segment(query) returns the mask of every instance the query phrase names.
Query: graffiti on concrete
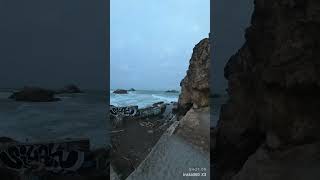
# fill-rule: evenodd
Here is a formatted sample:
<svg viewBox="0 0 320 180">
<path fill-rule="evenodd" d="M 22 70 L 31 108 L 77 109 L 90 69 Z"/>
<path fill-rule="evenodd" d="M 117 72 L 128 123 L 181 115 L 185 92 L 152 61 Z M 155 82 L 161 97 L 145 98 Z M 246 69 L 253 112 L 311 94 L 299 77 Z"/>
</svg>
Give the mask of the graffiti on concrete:
<svg viewBox="0 0 320 180">
<path fill-rule="evenodd" d="M 110 114 L 112 118 L 111 119 L 112 125 L 115 127 L 117 127 L 123 123 L 124 116 L 125 117 L 133 117 L 137 115 L 138 110 L 138 106 L 132 106 L 122 107 L 118 107 L 111 105 L 110 106 Z"/>
<path fill-rule="evenodd" d="M 69 147 L 67 143 L 59 143 L 37 144 L 27 144 L 11 143 L 13 144 L 0 145 L 0 156 L 1 166 L 15 171 L 24 172 L 25 170 L 38 171 L 47 171 L 55 173 L 74 172 L 78 170 L 82 165 L 84 161 L 84 152 L 75 147 Z"/>
<path fill-rule="evenodd" d="M 138 106 L 134 106 L 122 107 L 118 107 L 111 105 L 110 106 L 110 113 L 112 116 L 119 117 L 126 117 L 135 116 L 137 114 L 138 110 Z"/>
</svg>

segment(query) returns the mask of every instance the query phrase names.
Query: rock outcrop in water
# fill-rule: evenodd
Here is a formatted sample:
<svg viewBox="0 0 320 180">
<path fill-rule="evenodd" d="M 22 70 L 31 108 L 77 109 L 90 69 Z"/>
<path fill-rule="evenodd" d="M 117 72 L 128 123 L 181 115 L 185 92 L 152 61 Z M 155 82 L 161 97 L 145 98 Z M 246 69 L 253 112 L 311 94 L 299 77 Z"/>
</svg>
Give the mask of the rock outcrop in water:
<svg viewBox="0 0 320 180">
<path fill-rule="evenodd" d="M 190 62 L 189 68 L 186 76 L 181 82 L 181 93 L 179 99 L 179 107 L 180 115 L 185 115 L 189 109 L 193 106 L 198 107 L 205 107 L 209 105 L 209 96 L 210 92 L 209 87 L 209 78 L 210 56 L 209 39 L 207 38 L 201 41 L 197 44 L 193 50 L 193 53 Z"/>
<path fill-rule="evenodd" d="M 24 87 L 23 89 L 17 92 L 14 92 L 9 98 L 17 101 L 36 102 L 50 102 L 59 100 L 59 99 L 54 97 L 55 93 L 54 91 L 36 87 Z"/>
<path fill-rule="evenodd" d="M 248 180 L 252 179 L 267 180 L 294 179 L 299 180 L 320 179 L 320 161 L 319 157 L 320 151 L 320 110 L 320 60 L 320 34 L 320 2 L 316 0 L 284 0 L 280 1 L 272 0 L 255 0 L 255 9 L 252 19 L 252 24 L 246 32 L 246 41 L 242 48 L 231 58 L 225 68 L 225 76 L 229 82 L 229 91 L 230 100 L 222 109 L 217 131 L 213 136 L 217 137 L 213 156 L 216 168 L 213 174 L 217 180 Z"/>
<path fill-rule="evenodd" d="M 128 91 L 123 89 L 118 89 L 112 92 L 115 94 L 128 94 Z"/>
<path fill-rule="evenodd" d="M 59 89 L 56 93 L 58 94 L 65 93 L 82 93 L 82 92 L 79 87 L 78 87 L 75 85 L 71 84 L 66 86 L 65 87 L 60 90 Z"/>
<path fill-rule="evenodd" d="M 168 93 L 179 93 L 179 91 L 175 90 L 168 90 L 164 92 Z"/>
</svg>

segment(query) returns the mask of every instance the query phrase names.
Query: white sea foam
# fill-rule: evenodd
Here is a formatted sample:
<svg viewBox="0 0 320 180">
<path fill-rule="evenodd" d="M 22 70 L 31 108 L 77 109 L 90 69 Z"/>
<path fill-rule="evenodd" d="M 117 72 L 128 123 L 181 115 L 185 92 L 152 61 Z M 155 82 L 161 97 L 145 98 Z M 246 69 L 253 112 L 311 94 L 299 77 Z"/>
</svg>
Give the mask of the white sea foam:
<svg viewBox="0 0 320 180">
<path fill-rule="evenodd" d="M 171 96 L 167 96 L 159 95 L 152 94 L 152 96 L 156 99 L 161 100 L 159 101 L 170 102 L 177 102 L 178 100 L 178 96 L 177 95 L 173 97 L 171 94 Z"/>
<path fill-rule="evenodd" d="M 178 95 L 180 94 L 174 93 L 167 93 L 159 91 L 133 91 L 126 94 L 115 94 L 111 92 L 110 97 L 110 104 L 117 106 L 123 106 L 138 105 L 140 109 L 141 108 L 149 106 L 153 104 L 154 103 L 162 101 L 166 103 L 175 102 L 179 101 L 178 100 Z"/>
</svg>

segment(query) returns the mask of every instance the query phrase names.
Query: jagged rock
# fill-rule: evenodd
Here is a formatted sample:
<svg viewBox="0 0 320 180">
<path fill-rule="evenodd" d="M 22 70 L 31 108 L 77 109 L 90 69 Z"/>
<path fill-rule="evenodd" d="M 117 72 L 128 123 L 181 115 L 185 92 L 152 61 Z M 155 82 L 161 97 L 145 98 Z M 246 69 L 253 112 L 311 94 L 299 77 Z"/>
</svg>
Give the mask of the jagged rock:
<svg viewBox="0 0 320 180">
<path fill-rule="evenodd" d="M 209 39 L 205 38 L 198 43 L 193 50 L 192 58 L 190 59 L 190 63 L 188 71 L 186 76 L 181 82 L 181 93 L 178 102 L 177 107 L 173 107 L 173 111 L 178 113 L 178 118 L 180 121 L 179 127 L 177 129 L 176 134 L 192 144 L 197 148 L 209 153 L 210 137 L 210 118 L 209 95 L 210 94 L 209 87 L 209 76 L 210 58 L 210 54 Z"/>
<path fill-rule="evenodd" d="M 71 85 L 73 84 L 69 85 L 68 85 L 63 88 L 62 89 L 57 91 L 56 93 L 58 94 L 65 93 L 82 93 L 82 92 L 79 87 L 78 87 L 75 85 Z"/>
<path fill-rule="evenodd" d="M 155 103 L 151 106 L 155 107 L 163 105 L 165 103 L 162 101 L 160 102 Z"/>
<path fill-rule="evenodd" d="M 305 1 L 297 0 L 284 0 L 280 1 L 272 0 L 255 0 L 255 10 L 251 20 L 252 25 L 247 30 L 245 44 L 235 55 L 231 57 L 225 68 L 225 76 L 228 80 L 229 87 L 228 91 L 230 98 L 228 102 L 222 109 L 216 137 L 216 145 L 213 158 L 216 165 L 215 175 L 217 180 L 240 179 L 275 179 L 310 179 L 319 178 L 320 172 L 319 159 L 313 159 L 301 150 L 295 150 L 308 144 L 319 142 L 320 138 L 319 128 L 320 106 L 320 55 L 319 47 L 320 37 L 319 33 L 320 27 L 320 3 L 316 0 Z M 282 149 L 276 157 L 261 161 L 256 159 L 261 156 L 261 148 L 265 143 L 269 149 Z M 309 146 L 306 150 L 314 152 L 319 151 L 319 146 Z M 264 151 L 264 155 L 268 156 L 274 153 Z M 287 157 L 286 152 L 291 152 Z M 314 168 L 308 170 L 306 167 Z M 303 166 L 300 161 L 303 160 Z"/>
<path fill-rule="evenodd" d="M 48 102 L 60 100 L 59 99 L 54 97 L 55 93 L 54 91 L 36 87 L 24 87 L 21 91 L 15 92 L 8 98 L 13 99 L 17 101 L 36 102 Z"/>
<path fill-rule="evenodd" d="M 128 91 L 123 89 L 118 89 L 112 92 L 115 94 L 128 94 Z"/>
<path fill-rule="evenodd" d="M 195 103 L 199 107 L 205 107 L 209 105 L 209 76 L 210 58 L 210 54 L 209 39 L 207 38 L 201 41 L 197 44 L 193 50 L 192 58 L 190 60 L 190 64 L 187 73 L 186 77 L 182 80 L 180 84 L 181 88 L 181 93 L 179 99 L 179 107 L 180 115 L 184 115 Z"/>
</svg>

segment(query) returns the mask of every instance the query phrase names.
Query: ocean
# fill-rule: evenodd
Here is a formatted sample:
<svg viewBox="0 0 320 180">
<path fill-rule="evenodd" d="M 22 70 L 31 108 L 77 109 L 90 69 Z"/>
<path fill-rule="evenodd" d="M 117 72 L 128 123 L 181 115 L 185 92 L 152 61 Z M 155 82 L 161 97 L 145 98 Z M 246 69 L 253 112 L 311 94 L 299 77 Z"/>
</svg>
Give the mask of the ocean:
<svg viewBox="0 0 320 180">
<path fill-rule="evenodd" d="M 157 91 L 145 90 L 129 91 L 128 94 L 117 94 L 111 93 L 115 90 L 111 90 L 110 93 L 110 104 L 116 106 L 125 106 L 138 105 L 139 108 L 143 108 L 149 106 L 150 106 L 155 103 L 162 101 L 166 103 L 175 102 L 177 102 L 180 93 L 168 93 L 164 91 Z"/>
<path fill-rule="evenodd" d="M 107 109 L 106 96 L 105 92 L 90 91 L 80 94 L 63 94 L 56 96 L 61 99 L 61 101 L 51 102 L 17 102 L 8 98 L 11 94 L 11 92 L 7 90 L 2 90 L 0 93 L 0 137 L 4 136 L 9 137 L 21 142 L 39 142 L 51 140 L 59 140 L 69 138 L 89 138 L 91 146 L 94 149 L 104 147 L 110 143 L 108 132 L 109 126 L 107 122 Z"/>
<path fill-rule="evenodd" d="M 154 103 L 162 101 L 166 103 L 175 102 L 177 102 L 179 97 L 180 92 L 178 93 L 167 93 L 164 91 L 151 91 L 143 90 L 133 91 L 129 91 L 128 94 L 117 94 L 111 93 L 115 90 L 110 90 L 110 104 L 116 106 L 125 106 L 138 105 L 139 108 L 143 108 L 151 105 Z M 213 107 L 211 110 L 211 127 L 215 127 L 218 123 L 221 109 L 221 106 L 226 103 L 228 99 L 228 95 L 221 95 L 220 97 L 216 97 L 211 99 L 213 103 Z"/>
</svg>

